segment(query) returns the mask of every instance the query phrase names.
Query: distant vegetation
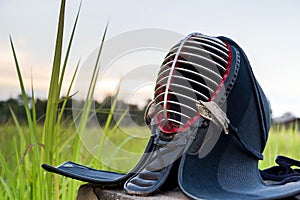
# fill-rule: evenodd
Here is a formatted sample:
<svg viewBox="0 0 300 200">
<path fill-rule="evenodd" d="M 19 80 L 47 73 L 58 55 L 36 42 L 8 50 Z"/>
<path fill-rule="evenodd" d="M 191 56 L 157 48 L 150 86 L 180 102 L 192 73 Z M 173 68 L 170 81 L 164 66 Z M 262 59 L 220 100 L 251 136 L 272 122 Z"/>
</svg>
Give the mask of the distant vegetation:
<svg viewBox="0 0 300 200">
<path fill-rule="evenodd" d="M 27 121 L 22 95 L 20 95 L 16 98 L 11 98 L 5 101 L 0 101 L 0 124 L 4 124 L 12 120 L 12 114 L 11 116 L 10 108 L 13 110 L 20 123 L 26 123 Z M 136 105 L 132 104 L 128 105 L 121 101 L 117 101 L 117 108 L 122 114 L 128 107 L 129 111 L 127 115 L 123 120 L 122 125 L 126 125 L 130 126 L 133 122 L 140 126 L 144 124 L 143 118 L 146 106 L 141 109 Z M 108 96 L 101 102 L 94 101 L 94 103 L 98 121 L 100 125 L 104 125 L 108 116 L 110 109 L 111 109 L 111 105 L 114 100 L 112 96 Z M 44 123 L 47 104 L 47 100 L 35 99 L 35 104 L 37 123 L 42 124 Z M 66 103 L 66 107 L 63 113 L 63 120 L 73 120 L 72 107 L 72 103 L 76 102 L 76 100 L 72 100 L 72 98 L 69 98 Z M 63 102 L 59 103 L 57 112 L 59 112 L 62 106 Z M 114 120 L 111 125 L 114 125 Z M 29 107 L 33 107 L 30 104 Z M 30 97 L 27 98 L 30 99 Z"/>
</svg>

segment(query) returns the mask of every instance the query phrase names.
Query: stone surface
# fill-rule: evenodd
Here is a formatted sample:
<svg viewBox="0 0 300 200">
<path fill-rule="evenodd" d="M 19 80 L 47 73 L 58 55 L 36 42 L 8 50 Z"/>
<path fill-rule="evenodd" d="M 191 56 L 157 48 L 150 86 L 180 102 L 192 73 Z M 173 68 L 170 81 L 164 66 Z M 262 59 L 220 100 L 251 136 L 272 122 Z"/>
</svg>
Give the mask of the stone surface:
<svg viewBox="0 0 300 200">
<path fill-rule="evenodd" d="M 186 200 L 188 199 L 178 188 L 174 190 L 166 192 L 159 192 L 153 195 L 145 197 L 134 196 L 126 194 L 123 190 L 106 190 L 90 184 L 85 184 L 87 185 L 83 185 L 79 188 L 77 196 L 77 200 L 155 200 L 159 199 L 160 200 Z"/>
<path fill-rule="evenodd" d="M 123 190 L 108 190 L 102 189 L 94 185 L 90 184 L 86 184 L 81 186 L 78 191 L 77 198 L 76 200 L 159 200 L 186 200 L 188 199 L 178 188 L 174 190 L 166 192 L 159 192 L 153 195 L 145 197 L 134 196 L 126 194 Z M 300 200 L 300 195 L 299 195 L 292 199 L 298 200 L 296 199 Z"/>
<path fill-rule="evenodd" d="M 78 191 L 77 197 L 76 200 L 98 200 L 98 199 L 93 190 L 93 187 L 87 184 L 88 185 L 81 185 Z"/>
</svg>

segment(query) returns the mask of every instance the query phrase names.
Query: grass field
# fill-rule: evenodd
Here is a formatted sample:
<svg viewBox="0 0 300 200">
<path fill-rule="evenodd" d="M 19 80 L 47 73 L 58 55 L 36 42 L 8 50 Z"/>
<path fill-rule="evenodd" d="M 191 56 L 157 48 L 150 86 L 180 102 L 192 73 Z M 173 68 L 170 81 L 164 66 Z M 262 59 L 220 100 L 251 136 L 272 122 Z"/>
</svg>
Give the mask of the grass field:
<svg viewBox="0 0 300 200">
<path fill-rule="evenodd" d="M 23 135 L 20 135 L 17 127 L 14 124 L 10 123 L 1 126 L 0 130 L 1 166 L 0 171 L 1 175 L 0 194 L 3 199 L 34 199 L 33 197 L 38 195 L 32 192 L 40 193 L 36 190 L 44 190 L 44 187 L 36 185 L 34 178 L 34 171 L 38 171 L 44 175 L 45 171 L 40 167 L 41 163 L 41 159 L 36 159 L 33 149 L 36 148 L 41 152 L 43 151 L 43 145 L 30 145 L 30 131 L 28 127 L 23 124 L 21 127 Z M 86 165 L 100 169 L 125 172 L 131 169 L 138 160 L 138 157 L 133 157 L 129 159 L 116 151 L 117 152 L 105 152 L 110 156 L 114 156 L 111 161 L 109 167 L 102 165 L 85 147 L 82 143 L 78 142 L 78 136 L 74 128 L 64 127 L 57 137 L 58 150 L 60 157 L 53 157 L 53 165 L 57 165 L 68 160 L 75 160 L 80 163 Z M 264 152 L 265 160 L 259 163 L 260 168 L 264 168 L 275 165 L 274 162 L 276 155 L 285 155 L 296 159 L 300 159 L 300 153 L 299 149 L 300 143 L 300 133 L 292 130 L 285 130 L 277 131 L 271 130 L 269 136 L 267 146 Z M 130 132 L 133 135 L 137 135 L 143 131 L 142 135 L 150 131 L 145 128 L 138 129 L 136 128 L 128 128 L 128 130 L 115 132 L 109 136 L 111 141 L 117 146 L 129 152 L 137 153 L 142 153 L 147 142 L 147 138 L 139 138 L 131 137 L 128 141 L 129 136 L 125 134 Z M 52 178 L 58 182 L 57 188 L 52 188 L 52 192 L 58 192 L 57 199 L 75 199 L 76 192 L 78 188 L 83 182 L 78 181 L 51 174 L 48 178 Z M 37 126 L 37 139 L 41 141 L 41 135 L 43 131 L 43 126 Z M 74 158 L 74 152 L 80 150 L 79 158 Z M 97 134 L 97 129 L 89 129 L 90 134 Z M 46 196 L 42 191 L 41 196 Z"/>
<path fill-rule="evenodd" d="M 45 163 L 40 155 L 38 158 L 35 152 L 36 148 L 41 156 L 45 150 L 42 140 L 43 126 L 39 125 L 36 128 L 37 144 L 31 144 L 30 129 L 25 124 L 18 127 L 11 123 L 1 126 L 0 131 L 0 193 L 1 199 L 51 199 L 64 199 L 75 199 L 77 191 L 82 182 L 51 174 L 41 168 L 41 164 Z M 110 152 L 104 151 L 101 155 L 107 158 L 108 165 L 104 165 L 97 159 L 93 153 L 88 150 L 85 145 L 81 143 L 78 135 L 73 127 L 64 127 L 59 131 L 59 135 L 55 136 L 56 140 L 56 152 L 51 163 L 47 163 L 55 166 L 69 160 L 99 169 L 121 172 L 127 172 L 135 165 L 144 149 L 148 139 L 144 137 L 145 131 L 150 132 L 145 128 L 138 129 L 134 127 L 124 131 L 116 130 L 110 134 L 109 139 L 117 148 Z M 99 135 L 99 130 L 94 128 L 90 128 L 86 131 L 91 135 Z M 45 187 L 47 179 L 51 179 L 55 182 L 51 189 Z M 129 158 L 124 156 L 118 148 L 136 155 Z M 137 136 L 142 132 L 142 137 L 128 136 L 126 133 Z M 42 178 L 41 185 L 37 182 L 38 178 Z M 79 155 L 74 153 L 79 151 Z M 95 141 L 95 137 L 91 138 Z M 96 143 L 100 141 L 96 139 Z"/>
<path fill-rule="evenodd" d="M 16 169 L 20 163 L 17 163 L 16 153 L 20 157 L 24 156 L 23 161 L 30 160 L 30 156 L 31 148 L 38 148 L 43 149 L 43 146 L 30 146 L 30 133 L 29 129 L 26 125 L 21 126 L 24 135 L 20 136 L 16 126 L 11 123 L 0 126 L 0 149 L 2 154 L 9 169 Z M 269 135 L 268 141 L 264 153 L 264 160 L 260 162 L 260 168 L 265 168 L 276 164 L 274 162 L 276 155 L 284 155 L 292 157 L 296 159 L 300 159 L 300 133 L 293 130 L 275 130 L 271 129 Z M 58 142 L 61 146 L 60 151 L 64 160 L 70 160 L 74 159 L 73 154 L 75 148 L 79 148 L 73 146 L 78 136 L 74 128 L 69 128 L 62 131 L 58 138 Z M 110 136 L 110 140 L 118 146 L 127 138 L 129 137 L 126 133 L 137 136 L 141 135 L 145 136 L 145 133 L 151 133 L 146 127 L 140 129 L 135 127 L 136 128 L 129 128 L 124 131 L 117 131 Z M 142 153 L 148 140 L 146 137 L 133 137 L 126 142 L 126 143 L 122 145 L 122 149 L 134 153 Z M 90 160 L 95 159 L 92 154 L 85 147 L 83 143 L 80 148 L 82 152 L 81 161 L 84 164 L 90 164 Z M 91 129 L 88 131 L 92 135 L 97 135 L 99 130 L 95 129 Z M 43 129 L 42 126 L 37 126 L 37 132 L 40 137 Z M 115 160 L 116 164 L 118 160 L 126 159 L 128 158 L 120 158 L 116 153 Z M 124 168 L 129 170 L 131 166 L 130 164 Z M 132 160 L 133 165 L 138 160 Z M 57 162 L 54 164 L 61 164 Z M 122 171 L 126 173 L 126 170 Z"/>
<path fill-rule="evenodd" d="M 277 155 L 284 155 L 299 160 L 300 158 L 300 153 L 299 149 L 300 147 L 300 132 L 291 129 L 285 130 L 286 129 L 277 130 L 273 128 L 273 129 L 270 130 L 269 135 L 268 141 L 266 147 L 264 151 L 264 161 L 259 162 L 259 167 L 262 169 L 271 166 L 275 165 L 275 159 Z"/>
</svg>

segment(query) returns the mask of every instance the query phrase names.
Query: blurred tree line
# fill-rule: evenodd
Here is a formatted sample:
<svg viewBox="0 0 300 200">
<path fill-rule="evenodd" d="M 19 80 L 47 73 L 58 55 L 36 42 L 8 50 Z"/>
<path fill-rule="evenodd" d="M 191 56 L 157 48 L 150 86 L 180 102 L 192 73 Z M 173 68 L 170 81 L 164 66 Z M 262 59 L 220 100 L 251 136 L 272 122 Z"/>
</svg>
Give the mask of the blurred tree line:
<svg viewBox="0 0 300 200">
<path fill-rule="evenodd" d="M 118 100 L 115 110 L 113 114 L 114 116 L 111 125 L 114 125 L 122 115 L 126 115 L 125 116 L 122 121 L 122 125 L 128 125 L 128 126 L 133 124 L 144 125 L 143 117 L 145 112 L 146 106 L 141 109 L 137 105 L 133 104 L 127 104 L 120 100 Z M 9 108 L 11 108 L 17 117 L 21 124 L 27 122 L 24 104 L 21 94 L 16 98 L 11 98 L 5 101 L 0 101 L 0 124 L 6 123 L 12 120 L 12 116 Z M 104 125 L 111 110 L 112 105 L 114 101 L 114 97 L 108 96 L 101 102 L 95 101 L 93 106 L 96 114 L 96 117 L 100 125 Z M 47 100 L 37 99 L 35 101 L 36 117 L 38 123 L 43 124 L 46 112 Z M 74 100 L 70 98 L 67 101 L 64 113 L 63 114 L 63 120 L 67 123 L 72 121 L 73 119 L 72 103 L 78 104 L 82 104 L 85 102 Z M 58 111 L 59 113 L 63 103 L 64 102 L 60 102 Z M 28 106 L 32 109 L 32 104 Z"/>
</svg>

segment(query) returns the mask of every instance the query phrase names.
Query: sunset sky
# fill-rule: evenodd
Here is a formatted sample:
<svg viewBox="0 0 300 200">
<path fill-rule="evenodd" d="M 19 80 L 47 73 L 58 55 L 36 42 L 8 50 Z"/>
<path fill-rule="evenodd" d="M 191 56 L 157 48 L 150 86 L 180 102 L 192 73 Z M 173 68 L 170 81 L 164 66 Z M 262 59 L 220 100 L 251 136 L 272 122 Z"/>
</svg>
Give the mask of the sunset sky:
<svg viewBox="0 0 300 200">
<path fill-rule="evenodd" d="M 135 0 L 123 1 L 83 0 L 82 8 L 66 76 L 66 84 L 71 79 L 73 71 L 79 59 L 84 63 L 90 54 L 97 48 L 107 21 L 109 20 L 109 27 L 107 35 L 108 40 L 122 33 L 138 29 L 151 28 L 173 31 L 179 34 L 186 35 L 192 32 L 200 32 L 207 35 L 229 37 L 236 41 L 245 51 L 249 59 L 255 74 L 270 101 L 274 116 L 279 116 L 288 111 L 300 116 L 300 11 L 300 1 L 296 0 L 281 1 L 277 0 L 257 0 L 249 1 L 227 0 L 211 0 L 207 1 L 197 0 L 182 1 L 170 0 L 162 0 L 142 1 Z M 39 98 L 46 98 L 53 56 L 57 25 L 58 13 L 60 4 L 60 0 L 28 0 L 24 1 L 18 0 L 1 1 L 0 2 L 0 101 L 12 97 L 16 97 L 20 92 L 19 86 L 9 41 L 9 35 L 12 36 L 15 46 L 28 93 L 30 93 L 30 82 L 32 73 L 35 92 Z M 133 54 L 122 61 L 127 65 L 137 64 L 141 65 L 154 64 L 159 65 L 166 52 L 149 52 L 146 59 L 143 54 Z M 65 29 L 66 33 L 65 44 L 66 44 L 79 6 L 80 0 L 68 0 L 67 4 Z M 106 77 L 106 81 L 102 91 L 104 95 L 114 90 L 119 78 L 124 75 L 119 70 L 116 77 Z M 146 77 L 154 79 L 145 72 L 131 77 L 141 78 Z M 151 94 L 147 94 L 147 98 L 151 98 Z"/>
</svg>

